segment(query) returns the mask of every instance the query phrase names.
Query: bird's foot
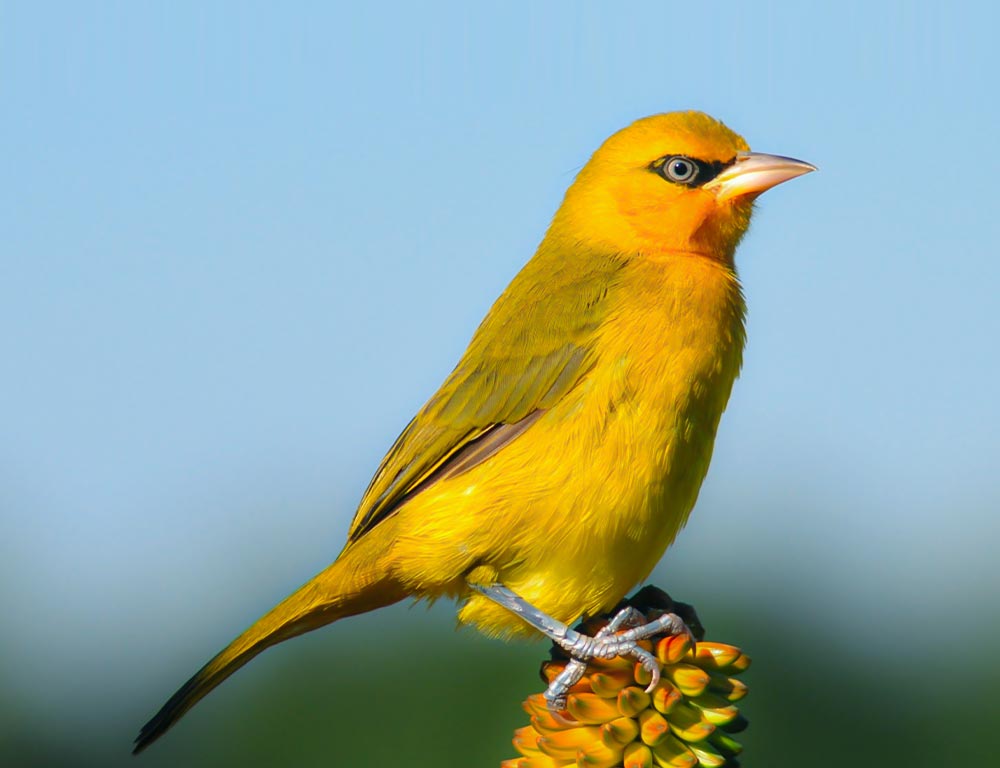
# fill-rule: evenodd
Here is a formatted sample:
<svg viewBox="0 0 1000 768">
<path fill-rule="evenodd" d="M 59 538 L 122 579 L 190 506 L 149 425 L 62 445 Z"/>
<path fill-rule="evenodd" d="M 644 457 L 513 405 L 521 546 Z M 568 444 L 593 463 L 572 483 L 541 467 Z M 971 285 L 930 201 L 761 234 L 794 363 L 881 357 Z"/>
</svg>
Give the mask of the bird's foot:
<svg viewBox="0 0 1000 768">
<path fill-rule="evenodd" d="M 610 622 L 591 637 L 571 630 L 563 640 L 552 638 L 571 658 L 564 669 L 550 684 L 544 695 L 550 709 L 561 711 L 566 709 L 568 691 L 584 676 L 588 661 L 593 659 L 634 658 L 650 675 L 650 682 L 646 689 L 647 693 L 653 692 L 660 680 L 660 666 L 655 656 L 640 645 L 638 641 L 660 634 L 687 634 L 694 648 L 696 641 L 694 635 L 681 618 L 674 613 L 666 613 L 651 622 L 645 622 L 641 613 L 632 607 L 626 607 L 617 613 Z"/>
<path fill-rule="evenodd" d="M 555 712 L 566 710 L 568 692 L 584 675 L 588 661 L 595 659 L 633 658 L 649 672 L 651 680 L 645 692 L 652 692 L 660 681 L 660 666 L 655 656 L 640 645 L 640 641 L 658 634 L 687 634 L 694 648 L 697 640 L 691 630 L 676 613 L 664 613 L 653 621 L 645 622 L 642 613 L 632 607 L 623 608 L 606 625 L 591 636 L 580 633 L 539 610 L 502 585 L 469 585 L 475 590 L 516 614 L 548 637 L 570 657 L 563 671 L 552 680 L 544 695 L 549 708 Z"/>
</svg>

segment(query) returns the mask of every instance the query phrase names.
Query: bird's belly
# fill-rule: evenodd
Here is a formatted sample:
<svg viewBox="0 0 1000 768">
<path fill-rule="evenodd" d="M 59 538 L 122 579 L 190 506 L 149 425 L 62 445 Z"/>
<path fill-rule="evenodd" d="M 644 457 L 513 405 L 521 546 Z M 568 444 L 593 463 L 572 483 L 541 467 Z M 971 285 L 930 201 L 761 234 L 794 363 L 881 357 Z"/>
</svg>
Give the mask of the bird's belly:
<svg viewBox="0 0 1000 768">
<path fill-rule="evenodd" d="M 633 587 L 648 575 L 687 518 L 708 462 L 710 446 L 688 444 L 680 449 L 666 444 L 644 452 L 636 442 L 617 444 L 615 438 L 593 448 L 587 470 L 565 478 L 562 489 L 554 488 L 531 499 L 521 510 L 509 508 L 484 526 L 490 531 L 475 570 L 468 572 L 473 580 L 502 583 L 543 611 L 564 622 L 609 610 Z M 493 634 L 521 634 L 528 629 L 519 619 L 476 594 L 462 609 L 460 619 Z M 674 455 L 682 464 L 646 461 L 642 467 L 638 454 Z M 534 536 L 518 537 L 519 531 L 526 528 L 535 532 Z"/>
<path fill-rule="evenodd" d="M 716 418 L 708 429 L 688 423 L 680 430 L 673 424 L 642 424 L 642 414 L 618 408 L 618 423 L 605 429 L 602 440 L 591 447 L 589 468 L 566 482 L 571 488 L 550 505 L 544 548 L 538 547 L 530 560 L 500 572 L 499 580 L 540 608 L 564 621 L 608 611 L 633 587 L 647 577 L 687 519 L 695 501 L 710 460 Z M 493 612 L 492 619 L 507 625 L 507 617 Z"/>
</svg>

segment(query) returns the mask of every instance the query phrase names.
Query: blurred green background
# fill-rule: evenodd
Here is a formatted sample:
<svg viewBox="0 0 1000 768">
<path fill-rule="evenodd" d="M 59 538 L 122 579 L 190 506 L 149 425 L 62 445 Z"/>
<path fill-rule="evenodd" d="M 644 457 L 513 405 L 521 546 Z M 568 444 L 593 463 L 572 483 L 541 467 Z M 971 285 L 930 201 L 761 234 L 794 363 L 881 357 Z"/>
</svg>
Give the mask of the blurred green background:
<svg viewBox="0 0 1000 768">
<path fill-rule="evenodd" d="M 510 731 L 526 721 L 517 703 L 538 688 L 543 644 L 505 644 L 454 630 L 453 605 L 400 606 L 340 624 L 269 651 L 219 689 L 139 759 L 128 756 L 136 730 L 213 652 L 338 553 L 355 505 L 384 450 L 454 363 L 483 312 L 532 251 L 576 170 L 607 135 L 641 115 L 681 108 L 703 108 L 745 135 L 755 149 L 805 158 L 822 170 L 765 195 L 738 259 L 750 309 L 748 350 L 696 513 L 650 580 L 697 607 L 711 637 L 740 645 L 752 655 L 745 766 L 992 765 L 1000 663 L 994 649 L 1000 624 L 997 302 L 1000 282 L 995 31 L 1000 15 L 993 4 L 789 3 L 484 4 L 2 3 L 0 7 L 0 504 L 0 764 L 15 766 L 493 765 L 512 754 Z"/>
</svg>

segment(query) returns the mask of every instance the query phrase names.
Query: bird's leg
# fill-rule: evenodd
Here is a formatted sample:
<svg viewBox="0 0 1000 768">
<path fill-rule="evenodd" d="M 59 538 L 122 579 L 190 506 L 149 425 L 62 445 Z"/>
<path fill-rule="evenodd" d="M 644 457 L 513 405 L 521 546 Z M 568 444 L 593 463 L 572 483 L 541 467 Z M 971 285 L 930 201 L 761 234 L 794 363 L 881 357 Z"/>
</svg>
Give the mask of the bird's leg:
<svg viewBox="0 0 1000 768">
<path fill-rule="evenodd" d="M 570 659 L 563 671 L 552 680 L 544 695 L 549 708 L 557 712 L 565 709 L 568 690 L 583 677 L 587 661 L 597 658 L 612 659 L 618 656 L 634 658 L 651 674 L 651 682 L 645 691 L 650 692 L 659 684 L 660 667 L 654 655 L 638 645 L 638 641 L 659 634 L 688 634 L 694 646 L 695 638 L 682 619 L 673 613 L 665 613 L 651 622 L 642 623 L 643 615 L 633 607 L 627 607 L 618 612 L 609 623 L 592 637 L 576 631 L 533 606 L 501 584 L 485 585 L 469 584 L 471 588 L 520 617 L 551 640 L 569 655 Z"/>
</svg>

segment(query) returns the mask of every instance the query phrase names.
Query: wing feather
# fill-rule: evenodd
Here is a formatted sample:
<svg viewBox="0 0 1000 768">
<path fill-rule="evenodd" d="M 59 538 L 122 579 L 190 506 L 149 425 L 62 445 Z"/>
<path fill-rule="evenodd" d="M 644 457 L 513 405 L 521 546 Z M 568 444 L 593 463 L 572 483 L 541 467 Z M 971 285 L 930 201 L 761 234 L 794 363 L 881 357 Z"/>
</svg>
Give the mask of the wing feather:
<svg viewBox="0 0 1000 768">
<path fill-rule="evenodd" d="M 607 309 L 606 295 L 622 262 L 612 257 L 580 260 L 587 266 L 560 264 L 554 267 L 536 256 L 518 275 L 486 316 L 455 369 L 398 437 L 377 470 L 359 506 L 348 536 L 350 542 L 360 537 L 398 509 L 399 505 L 435 482 L 461 474 L 495 455 L 530 428 L 544 411 L 552 407 L 584 378 L 593 364 L 594 335 Z"/>
</svg>

